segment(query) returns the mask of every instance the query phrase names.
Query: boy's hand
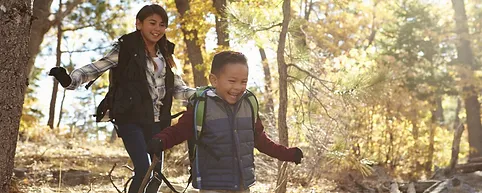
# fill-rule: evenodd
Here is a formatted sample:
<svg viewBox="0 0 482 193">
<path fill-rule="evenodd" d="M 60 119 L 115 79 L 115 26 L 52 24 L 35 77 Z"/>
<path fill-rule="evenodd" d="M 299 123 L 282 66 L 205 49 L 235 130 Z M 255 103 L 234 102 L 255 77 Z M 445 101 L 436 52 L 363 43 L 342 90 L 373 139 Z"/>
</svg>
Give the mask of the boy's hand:
<svg viewBox="0 0 482 193">
<path fill-rule="evenodd" d="M 163 149 L 162 148 L 162 141 L 159 139 L 152 138 L 147 147 L 147 151 L 149 154 L 153 154 L 159 157 L 160 157 L 160 153 L 161 153 Z"/>
<path fill-rule="evenodd" d="M 64 88 L 70 85 L 72 81 L 70 76 L 67 73 L 65 69 L 66 68 L 60 67 L 55 67 L 50 70 L 48 75 L 50 76 L 54 76 Z"/>
<path fill-rule="evenodd" d="M 303 159 L 303 153 L 297 146 L 295 150 L 296 151 L 295 153 L 295 157 L 294 161 L 296 165 L 300 164 L 301 162 L 302 157 Z"/>
</svg>

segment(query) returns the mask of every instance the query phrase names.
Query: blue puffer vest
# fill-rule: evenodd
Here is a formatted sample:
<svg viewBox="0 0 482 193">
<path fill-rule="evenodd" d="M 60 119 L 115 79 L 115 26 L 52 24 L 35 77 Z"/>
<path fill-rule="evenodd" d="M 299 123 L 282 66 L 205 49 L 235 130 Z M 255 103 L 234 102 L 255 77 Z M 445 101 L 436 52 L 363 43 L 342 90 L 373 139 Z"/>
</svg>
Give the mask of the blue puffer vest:
<svg viewBox="0 0 482 193">
<path fill-rule="evenodd" d="M 201 138 L 200 140 L 220 158 L 219 161 L 202 147 L 198 147 L 198 164 L 192 164 L 193 186 L 198 189 L 227 190 L 243 190 L 254 184 L 255 180 L 254 152 L 254 135 L 252 111 L 249 102 L 243 98 L 238 101 L 236 105 L 230 105 L 216 95 L 212 91 L 208 91 L 207 95 L 204 125 Z M 197 174 L 197 169 L 199 169 L 199 177 Z M 200 176 L 200 184 L 197 180 Z"/>
</svg>

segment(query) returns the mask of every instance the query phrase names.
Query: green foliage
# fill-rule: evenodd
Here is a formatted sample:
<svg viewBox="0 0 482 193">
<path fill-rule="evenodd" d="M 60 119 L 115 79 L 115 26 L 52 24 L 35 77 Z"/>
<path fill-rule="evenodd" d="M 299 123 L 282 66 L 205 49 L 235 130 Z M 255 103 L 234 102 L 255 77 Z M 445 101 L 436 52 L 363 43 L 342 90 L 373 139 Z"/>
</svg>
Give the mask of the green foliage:
<svg viewBox="0 0 482 193">
<path fill-rule="evenodd" d="M 93 27 L 95 30 L 103 32 L 111 39 L 117 38 L 121 35 L 131 31 L 127 29 L 129 29 L 134 21 L 128 22 L 124 19 L 126 15 L 124 10 L 130 9 L 132 3 L 130 0 L 126 1 L 114 2 L 103 0 L 90 0 L 86 2 L 79 5 L 64 21 L 64 29 L 80 29 L 88 27 Z"/>
</svg>

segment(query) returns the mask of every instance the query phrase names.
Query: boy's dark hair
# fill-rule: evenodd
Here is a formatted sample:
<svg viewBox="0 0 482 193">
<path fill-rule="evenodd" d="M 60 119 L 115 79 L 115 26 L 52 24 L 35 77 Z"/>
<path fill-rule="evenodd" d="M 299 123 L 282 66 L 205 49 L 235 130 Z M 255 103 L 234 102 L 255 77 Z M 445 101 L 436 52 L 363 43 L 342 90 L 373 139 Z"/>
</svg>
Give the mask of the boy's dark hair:
<svg viewBox="0 0 482 193">
<path fill-rule="evenodd" d="M 224 51 L 216 54 L 213 59 L 211 69 L 211 73 L 214 74 L 218 74 L 223 67 L 227 64 L 238 63 L 247 65 L 247 60 L 244 54 L 240 53 L 241 52 L 229 51 Z"/>
</svg>

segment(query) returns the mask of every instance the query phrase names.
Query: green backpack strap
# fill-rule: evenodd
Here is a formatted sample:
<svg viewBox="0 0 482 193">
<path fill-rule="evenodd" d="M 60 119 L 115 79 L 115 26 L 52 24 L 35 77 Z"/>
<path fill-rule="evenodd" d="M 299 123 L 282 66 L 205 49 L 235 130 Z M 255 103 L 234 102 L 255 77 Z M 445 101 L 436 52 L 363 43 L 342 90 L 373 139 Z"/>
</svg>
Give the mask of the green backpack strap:
<svg viewBox="0 0 482 193">
<path fill-rule="evenodd" d="M 258 101 L 256 97 L 251 91 L 247 90 L 247 95 L 246 99 L 247 99 L 251 107 L 253 120 L 253 130 L 255 127 L 255 125 L 257 121 L 259 110 L 259 105 Z"/>
<path fill-rule="evenodd" d="M 212 89 L 212 87 L 208 86 L 203 86 L 205 87 L 201 87 L 197 88 L 195 94 L 193 94 L 189 100 L 192 105 L 193 105 L 195 113 L 195 118 L 194 123 L 195 121 L 195 125 L 196 141 L 200 136 L 202 132 L 203 123 L 204 123 L 206 104 L 206 98 L 207 100 L 206 93 L 207 91 Z"/>
</svg>

